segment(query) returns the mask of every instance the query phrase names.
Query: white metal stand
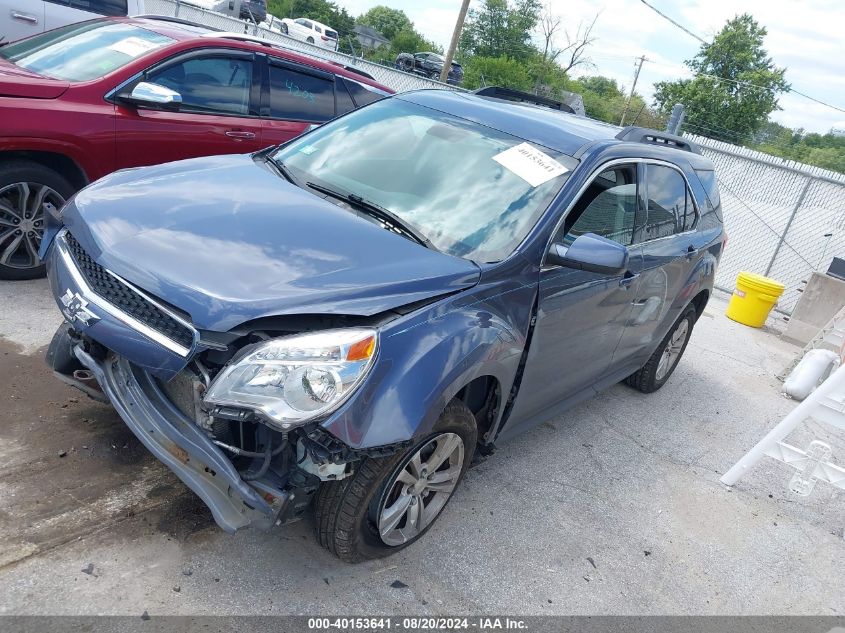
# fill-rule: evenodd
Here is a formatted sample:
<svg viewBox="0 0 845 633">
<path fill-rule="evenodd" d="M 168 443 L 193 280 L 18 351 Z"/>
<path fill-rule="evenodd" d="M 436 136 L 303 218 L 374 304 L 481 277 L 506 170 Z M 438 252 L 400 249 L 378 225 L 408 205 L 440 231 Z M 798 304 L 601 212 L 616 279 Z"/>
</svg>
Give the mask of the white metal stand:
<svg viewBox="0 0 845 633">
<path fill-rule="evenodd" d="M 762 439 L 721 478 L 722 483 L 732 486 L 765 455 L 786 463 L 797 470 L 790 482 L 790 490 L 799 495 L 808 496 L 818 480 L 828 483 L 845 490 L 845 469 L 831 463 L 831 447 L 820 440 L 812 441 L 806 451 L 784 443 L 786 436 L 808 418 L 828 424 L 845 433 L 845 364 L 837 370 Z"/>
<path fill-rule="evenodd" d="M 796 357 L 778 376 L 781 381 L 785 380 L 807 352 L 813 349 L 830 349 L 835 352 L 839 353 L 845 342 L 845 306 L 836 314 L 830 320 L 802 350 Z"/>
</svg>

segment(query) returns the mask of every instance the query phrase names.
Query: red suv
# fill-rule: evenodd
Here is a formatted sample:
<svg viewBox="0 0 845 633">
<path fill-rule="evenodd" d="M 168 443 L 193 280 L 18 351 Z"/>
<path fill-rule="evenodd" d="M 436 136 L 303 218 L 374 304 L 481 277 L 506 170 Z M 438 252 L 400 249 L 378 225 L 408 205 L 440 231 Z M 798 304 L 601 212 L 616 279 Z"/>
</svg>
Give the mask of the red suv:
<svg viewBox="0 0 845 633">
<path fill-rule="evenodd" d="M 318 124 L 394 92 L 359 72 L 339 65 L 299 55 L 242 35 L 224 33 L 165 17 L 99 19 L 67 26 L 0 47 L 0 279 L 22 279 L 42 276 L 44 267 L 38 257 L 45 208 L 58 207 L 83 186 L 115 170 L 206 155 L 246 153 L 287 141 L 314 124 Z"/>
</svg>

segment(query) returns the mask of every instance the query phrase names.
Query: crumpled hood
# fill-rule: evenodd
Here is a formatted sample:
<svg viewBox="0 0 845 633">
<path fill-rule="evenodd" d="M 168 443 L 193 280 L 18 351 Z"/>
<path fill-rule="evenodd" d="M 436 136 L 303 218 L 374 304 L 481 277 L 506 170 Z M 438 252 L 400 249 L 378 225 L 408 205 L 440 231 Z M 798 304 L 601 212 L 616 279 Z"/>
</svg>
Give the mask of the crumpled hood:
<svg viewBox="0 0 845 633">
<path fill-rule="evenodd" d="M 430 250 L 291 184 L 245 155 L 201 158 L 114 173 L 82 191 L 64 210 L 64 223 L 86 251 L 104 267 L 189 314 L 197 328 L 226 331 L 246 321 L 265 316 L 314 313 L 369 315 L 471 286 L 478 282 L 480 272 L 475 263 Z"/>
</svg>

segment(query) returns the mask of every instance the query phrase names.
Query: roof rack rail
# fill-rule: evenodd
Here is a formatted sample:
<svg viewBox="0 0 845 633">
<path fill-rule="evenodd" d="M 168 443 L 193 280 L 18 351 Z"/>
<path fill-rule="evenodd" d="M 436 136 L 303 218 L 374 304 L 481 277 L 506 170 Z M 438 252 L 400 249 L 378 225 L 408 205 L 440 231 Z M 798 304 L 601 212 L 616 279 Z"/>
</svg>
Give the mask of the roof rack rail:
<svg viewBox="0 0 845 633">
<path fill-rule="evenodd" d="M 364 71 L 353 66 L 346 65 L 341 62 L 336 61 L 332 60 L 328 60 L 328 63 L 338 66 L 351 73 L 353 73 L 371 80 L 375 81 L 375 78 L 370 74 Z"/>
<path fill-rule="evenodd" d="M 674 134 L 636 126 L 629 126 L 624 128 L 616 135 L 616 139 L 623 141 L 652 144 L 660 146 L 667 147 L 698 154 L 702 153 L 697 144 Z"/>
<path fill-rule="evenodd" d="M 223 31 L 221 29 L 185 19 L 163 15 L 149 14 L 144 14 L 142 15 L 133 15 L 132 18 L 156 20 L 166 22 L 207 29 L 207 30 L 217 32 Z"/>
<path fill-rule="evenodd" d="M 364 71 L 327 58 L 294 49 L 287 49 L 282 43 L 247 34 L 217 30 L 213 32 L 203 34 L 199 37 L 229 39 L 259 44 L 271 48 L 288 51 L 313 58 L 326 63 L 342 68 L 348 72 L 353 73 L 376 82 L 375 77 Z"/>
<path fill-rule="evenodd" d="M 473 94 L 480 96 L 534 104 L 569 113 L 576 114 L 573 108 L 563 102 L 521 91 L 497 86 L 491 86 L 474 90 Z"/>
<path fill-rule="evenodd" d="M 275 42 L 255 36 L 242 33 L 218 30 L 212 32 L 203 34 L 199 37 L 231 39 L 238 41 L 242 41 L 259 44 L 269 47 L 281 48 L 281 46 Z"/>
</svg>

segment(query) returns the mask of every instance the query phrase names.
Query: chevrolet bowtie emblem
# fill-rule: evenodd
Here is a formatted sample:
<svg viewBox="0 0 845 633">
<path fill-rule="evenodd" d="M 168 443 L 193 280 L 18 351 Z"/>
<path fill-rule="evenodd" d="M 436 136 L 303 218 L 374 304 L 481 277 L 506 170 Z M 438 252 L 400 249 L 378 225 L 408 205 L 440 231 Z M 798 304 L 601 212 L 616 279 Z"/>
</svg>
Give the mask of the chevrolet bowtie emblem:
<svg viewBox="0 0 845 633">
<path fill-rule="evenodd" d="M 61 298 L 61 302 L 65 307 L 63 311 L 65 315 L 70 322 L 76 321 L 83 325 L 87 326 L 99 321 L 99 317 L 92 313 L 87 307 L 88 303 L 79 293 L 74 293 L 68 288 L 65 293 Z"/>
</svg>

